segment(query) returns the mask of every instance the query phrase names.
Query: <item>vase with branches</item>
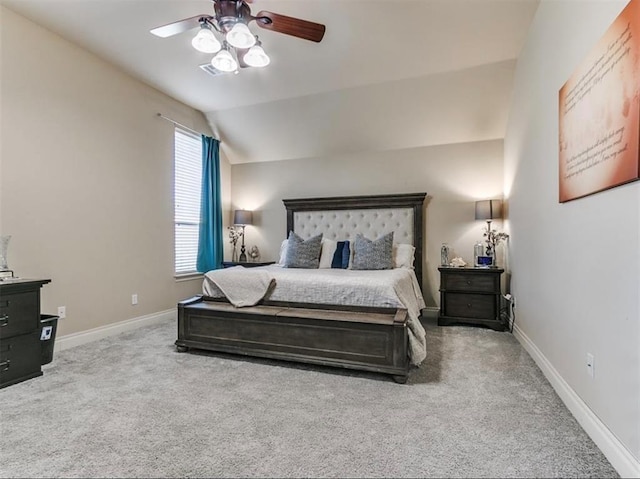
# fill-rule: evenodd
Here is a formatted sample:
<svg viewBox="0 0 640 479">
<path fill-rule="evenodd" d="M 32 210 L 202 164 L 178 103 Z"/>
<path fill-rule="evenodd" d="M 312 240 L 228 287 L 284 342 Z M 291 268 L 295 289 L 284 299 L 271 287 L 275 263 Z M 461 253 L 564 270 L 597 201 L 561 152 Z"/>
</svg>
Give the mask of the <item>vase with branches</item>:
<svg viewBox="0 0 640 479">
<path fill-rule="evenodd" d="M 243 236 L 243 229 L 235 226 L 229 226 L 229 235 L 230 241 L 233 247 L 232 254 L 232 262 L 238 262 L 237 249 L 237 243 L 239 239 Z"/>
<path fill-rule="evenodd" d="M 493 265 L 497 267 L 497 260 L 496 249 L 499 244 L 504 241 L 508 240 L 509 236 L 507 233 L 501 232 L 491 228 L 489 223 L 484 229 L 483 237 L 486 238 L 485 241 L 487 243 L 486 250 L 486 255 L 493 257 Z"/>
</svg>

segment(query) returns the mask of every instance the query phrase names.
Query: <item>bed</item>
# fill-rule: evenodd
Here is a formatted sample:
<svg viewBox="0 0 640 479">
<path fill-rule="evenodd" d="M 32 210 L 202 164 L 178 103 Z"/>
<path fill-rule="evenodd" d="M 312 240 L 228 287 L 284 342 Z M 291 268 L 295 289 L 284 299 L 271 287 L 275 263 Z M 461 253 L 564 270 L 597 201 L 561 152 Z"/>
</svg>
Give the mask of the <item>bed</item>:
<svg viewBox="0 0 640 479">
<path fill-rule="evenodd" d="M 423 253 L 423 210 L 426 193 L 283 200 L 287 214 L 287 232 L 293 231 L 305 239 L 321 233 L 327 239 L 352 241 L 358 232 L 372 239 L 393 231 L 394 243 L 414 245 L 414 268 L 400 268 L 383 271 L 358 271 L 347 269 L 303 270 L 273 266 L 246 269 L 242 274 L 263 269 L 274 278 L 274 286 L 256 306 L 237 308 L 230 304 L 220 290 L 205 277 L 202 295 L 178 303 L 178 338 L 175 344 L 180 352 L 191 348 L 349 368 L 390 374 L 396 382 L 405 383 L 412 365 L 419 365 L 426 355 L 424 332 L 419 320 L 424 303 L 421 292 Z"/>
</svg>

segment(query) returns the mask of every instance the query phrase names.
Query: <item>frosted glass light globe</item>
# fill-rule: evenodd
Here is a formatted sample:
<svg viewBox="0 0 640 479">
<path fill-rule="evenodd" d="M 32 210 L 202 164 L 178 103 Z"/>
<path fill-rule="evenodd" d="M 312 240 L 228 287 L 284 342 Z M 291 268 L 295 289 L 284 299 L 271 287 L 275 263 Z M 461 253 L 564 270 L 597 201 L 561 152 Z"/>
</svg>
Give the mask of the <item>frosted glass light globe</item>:
<svg viewBox="0 0 640 479">
<path fill-rule="evenodd" d="M 230 72 L 236 70 L 238 65 L 236 61 L 228 50 L 225 49 L 220 51 L 217 55 L 213 57 L 211 63 L 213 67 L 220 71 L 226 72 Z"/>
<path fill-rule="evenodd" d="M 265 67 L 270 63 L 270 59 L 263 49 L 260 45 L 256 45 L 251 47 L 248 52 L 244 55 L 243 59 L 246 64 L 252 67 Z"/>
<path fill-rule="evenodd" d="M 192 42 L 192 46 L 197 50 L 204 53 L 214 53 L 218 52 L 221 48 L 221 44 L 217 39 L 214 34 L 210 29 L 206 27 L 202 27 L 193 39 Z"/>
<path fill-rule="evenodd" d="M 256 40 L 254 36 L 251 32 L 246 24 L 240 22 L 235 24 L 231 30 L 226 34 L 226 39 L 229 44 L 237 48 L 245 49 L 250 47 L 254 45 Z"/>
</svg>

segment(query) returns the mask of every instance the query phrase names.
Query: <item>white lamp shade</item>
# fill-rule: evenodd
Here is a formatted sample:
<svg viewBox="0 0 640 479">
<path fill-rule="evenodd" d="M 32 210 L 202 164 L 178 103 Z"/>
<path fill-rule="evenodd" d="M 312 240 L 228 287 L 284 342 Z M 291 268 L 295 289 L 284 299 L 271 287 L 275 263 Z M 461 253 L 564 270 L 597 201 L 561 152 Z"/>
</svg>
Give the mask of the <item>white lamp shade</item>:
<svg viewBox="0 0 640 479">
<path fill-rule="evenodd" d="M 254 45 L 256 41 L 254 36 L 251 32 L 246 24 L 238 22 L 233 27 L 226 35 L 226 39 L 230 45 L 235 47 L 244 49 L 249 48 Z"/>
<path fill-rule="evenodd" d="M 236 70 L 238 65 L 236 61 L 228 50 L 223 49 L 213 57 L 211 63 L 213 67 L 220 71 L 226 72 L 230 72 Z"/>
<path fill-rule="evenodd" d="M 204 53 L 214 53 L 218 52 L 221 48 L 221 44 L 217 39 L 214 34 L 210 29 L 206 27 L 202 27 L 193 39 L 192 42 L 192 46 L 197 50 Z"/>
<path fill-rule="evenodd" d="M 243 59 L 246 64 L 252 67 L 265 67 L 270 63 L 270 59 L 261 46 L 255 45 L 250 48 L 248 52 L 244 55 Z"/>
</svg>

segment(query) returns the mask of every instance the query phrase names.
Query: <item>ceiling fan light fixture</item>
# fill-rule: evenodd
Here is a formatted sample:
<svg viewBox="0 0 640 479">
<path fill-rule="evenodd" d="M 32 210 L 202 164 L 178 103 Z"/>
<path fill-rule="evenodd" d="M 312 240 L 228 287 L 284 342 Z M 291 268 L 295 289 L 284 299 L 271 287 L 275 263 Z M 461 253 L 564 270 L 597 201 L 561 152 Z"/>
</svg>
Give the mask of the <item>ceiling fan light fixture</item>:
<svg viewBox="0 0 640 479">
<path fill-rule="evenodd" d="M 260 44 L 260 42 L 249 49 L 249 51 L 244 55 L 243 59 L 246 64 L 252 67 L 265 67 L 270 63 L 270 59 Z"/>
<path fill-rule="evenodd" d="M 229 51 L 225 48 L 216 54 L 211 61 L 213 67 L 220 71 L 227 72 L 231 72 L 237 70 L 238 64 Z"/>
<path fill-rule="evenodd" d="M 204 53 L 214 53 L 218 52 L 221 48 L 221 44 L 215 36 L 212 30 L 206 25 L 202 25 L 201 29 L 198 32 L 192 41 L 192 46 L 197 50 Z"/>
<path fill-rule="evenodd" d="M 237 22 L 232 28 L 226 35 L 226 39 L 228 43 L 234 47 L 244 49 L 252 47 L 255 43 L 255 38 L 249 29 L 247 25 L 241 22 Z"/>
</svg>

